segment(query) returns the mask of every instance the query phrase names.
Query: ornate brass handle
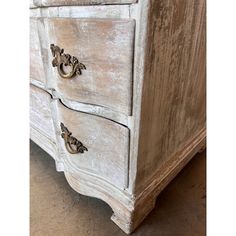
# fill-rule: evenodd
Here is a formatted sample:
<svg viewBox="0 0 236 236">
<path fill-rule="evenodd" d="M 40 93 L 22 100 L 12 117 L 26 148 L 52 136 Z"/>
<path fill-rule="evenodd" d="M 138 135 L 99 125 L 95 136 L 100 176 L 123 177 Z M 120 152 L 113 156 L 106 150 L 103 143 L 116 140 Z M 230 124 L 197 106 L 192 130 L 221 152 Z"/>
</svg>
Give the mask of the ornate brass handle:
<svg viewBox="0 0 236 236">
<path fill-rule="evenodd" d="M 79 62 L 79 60 L 75 57 L 64 53 L 64 49 L 59 49 L 61 48 L 53 44 L 51 44 L 50 47 L 52 54 L 54 58 L 52 61 L 52 66 L 57 68 L 59 74 L 62 78 L 69 79 L 75 76 L 76 75 L 81 75 L 82 73 L 81 69 L 86 69 L 85 65 Z M 68 73 L 67 74 L 64 70 L 64 66 L 69 66 L 71 67 L 71 71 Z"/>
<path fill-rule="evenodd" d="M 80 153 L 84 153 L 84 151 L 88 151 L 88 149 L 84 146 L 83 145 L 80 141 L 78 141 L 75 137 L 71 136 L 72 134 L 63 123 L 60 124 L 61 128 L 61 132 L 62 130 L 61 136 L 64 140 L 65 144 L 65 146 L 68 152 L 72 154 Z"/>
</svg>

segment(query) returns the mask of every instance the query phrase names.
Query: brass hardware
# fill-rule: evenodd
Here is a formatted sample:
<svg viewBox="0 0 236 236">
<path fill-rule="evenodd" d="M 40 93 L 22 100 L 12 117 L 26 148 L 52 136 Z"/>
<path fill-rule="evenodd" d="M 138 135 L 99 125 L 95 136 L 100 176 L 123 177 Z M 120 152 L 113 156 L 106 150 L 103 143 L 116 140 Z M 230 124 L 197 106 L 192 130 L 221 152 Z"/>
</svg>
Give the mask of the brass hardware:
<svg viewBox="0 0 236 236">
<path fill-rule="evenodd" d="M 64 49 L 59 49 L 61 48 L 53 44 L 51 44 L 50 47 L 52 54 L 54 58 L 52 61 L 52 66 L 57 68 L 59 74 L 62 78 L 69 79 L 75 76 L 76 75 L 81 75 L 82 73 L 81 69 L 86 69 L 85 65 L 79 62 L 79 60 L 75 57 L 64 53 Z M 63 68 L 65 66 L 69 66 L 71 67 L 71 71 L 68 73 L 65 72 Z"/>
<path fill-rule="evenodd" d="M 78 141 L 75 137 L 71 136 L 72 134 L 63 123 L 60 123 L 62 134 L 61 132 L 61 137 L 64 139 L 65 145 L 66 148 L 69 153 L 73 154 L 80 153 L 84 153 L 84 151 L 88 151 L 88 149 L 84 146 L 83 145 L 80 141 Z"/>
</svg>

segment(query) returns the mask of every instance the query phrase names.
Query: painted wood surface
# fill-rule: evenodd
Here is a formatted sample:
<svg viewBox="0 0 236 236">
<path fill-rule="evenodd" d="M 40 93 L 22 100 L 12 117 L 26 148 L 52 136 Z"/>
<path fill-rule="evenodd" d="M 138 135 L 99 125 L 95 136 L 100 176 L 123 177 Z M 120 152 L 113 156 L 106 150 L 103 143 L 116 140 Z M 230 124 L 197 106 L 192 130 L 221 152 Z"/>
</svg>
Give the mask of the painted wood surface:
<svg viewBox="0 0 236 236">
<path fill-rule="evenodd" d="M 35 7 L 34 2 L 35 1 L 31 0 L 29 2 L 29 7 L 31 8 L 35 8 L 36 6 Z"/>
<path fill-rule="evenodd" d="M 30 21 L 30 78 L 37 80 L 43 83 L 45 83 L 45 76 L 43 64 L 43 59 L 41 50 L 41 46 L 39 37 L 38 28 L 38 22 L 36 18 L 31 18 Z"/>
<path fill-rule="evenodd" d="M 68 166 L 70 166 L 69 170 L 72 174 L 83 170 L 95 175 L 99 178 L 105 179 L 107 181 L 120 188 L 125 188 L 127 184 L 128 164 L 129 136 L 129 130 L 125 127 L 114 122 L 92 115 L 71 110 L 62 105 L 57 99 L 55 102 L 57 120 L 57 134 L 61 134 L 60 127 L 60 122 L 63 122 L 72 134 L 75 137 L 87 147 L 88 151 L 82 154 L 69 154 L 64 145 L 64 141 L 61 137 L 59 146 L 63 149 Z"/>
<path fill-rule="evenodd" d="M 60 99 L 63 104 L 69 108 L 73 109 L 74 110 L 83 112 L 88 113 L 102 117 L 129 127 L 129 121 L 128 117 L 120 113 L 118 113 L 104 107 L 99 106 L 95 105 L 86 104 L 77 102 L 71 100 L 67 100 L 63 98 Z"/>
<path fill-rule="evenodd" d="M 121 19 L 126 19 L 126 20 L 130 18 L 130 6 L 128 5 L 91 5 L 87 6 L 74 6 L 52 7 L 48 7 L 31 9 L 30 12 L 30 16 L 33 17 L 45 17 L 49 18 L 54 17 L 58 17 L 79 18 L 90 18 Z"/>
<path fill-rule="evenodd" d="M 138 167 L 136 183 L 136 192 L 142 191 L 159 169 L 193 137 L 198 132 L 205 127 L 205 116 L 206 83 L 205 79 L 206 73 L 206 63 L 205 48 L 206 44 L 205 25 L 205 0 L 186 0 L 168 1 L 162 0 L 156 1 L 152 0 L 150 4 L 148 24 L 147 44 L 145 62 L 145 75 L 143 85 L 141 110 L 141 118 L 138 160 Z"/>
<path fill-rule="evenodd" d="M 55 161 L 56 161 L 58 157 L 57 148 L 55 141 L 50 138 L 44 134 L 46 133 L 44 132 L 42 132 L 36 129 L 35 126 L 31 125 L 30 128 L 30 139 L 33 141 L 46 152 L 52 157 L 53 157 Z"/>
<path fill-rule="evenodd" d="M 36 87 L 37 86 L 30 85 L 30 125 L 36 130 L 37 130 L 45 136 L 50 139 L 56 143 L 54 125 L 53 123 L 51 109 L 50 110 L 51 97 L 48 93 L 41 89 Z"/>
<path fill-rule="evenodd" d="M 56 82 L 55 89 L 66 98 L 79 101 L 85 103 L 94 104 L 106 107 L 130 116 L 131 109 L 132 87 L 132 71 L 133 49 L 134 25 L 134 21 L 129 20 L 71 19 L 50 18 L 44 20 L 47 25 L 48 35 L 51 43 L 57 45 L 65 50 L 65 52 L 78 58 L 86 66 L 86 70 L 82 70 L 82 75 L 68 80 L 61 78 L 55 67 L 52 79 Z M 50 52 L 49 58 L 53 59 Z"/>
<path fill-rule="evenodd" d="M 34 5 L 39 6 L 64 6 L 69 5 L 73 6 L 74 5 L 92 5 L 109 4 L 129 4 L 137 2 L 137 0 L 33 0 Z"/>
<path fill-rule="evenodd" d="M 38 18 L 41 49 L 47 81 L 45 89 L 51 92 L 53 98 L 50 103 L 52 114 L 54 120 L 59 164 L 71 186 L 77 191 L 83 194 L 103 199 L 111 206 L 114 212 L 112 220 L 127 233 L 132 232 L 154 207 L 156 197 L 187 163 L 196 152 L 204 146 L 205 138 L 205 0 L 185 0 L 166 1 L 161 0 L 140 1 L 133 5 L 53 7 L 31 10 L 32 15 Z M 45 65 L 49 65 L 52 59 L 49 49 L 50 42 L 65 48 L 65 52 L 77 57 L 89 68 L 79 77 L 65 85 L 64 80 L 57 76 L 57 71 Z M 60 122 L 64 123 L 76 138 L 83 142 L 89 151 L 84 154 L 70 155 L 65 149 L 63 140 L 60 136 Z M 98 116 L 115 117 L 115 122 Z M 130 129 L 118 124 L 118 119 Z M 43 134 L 36 130 L 34 136 Z M 37 82 L 40 86 L 44 89 L 43 82 Z M 135 50 L 129 51 L 135 42 Z M 82 110 L 78 113 L 70 109 Z M 116 73 L 121 77 L 117 80 Z M 126 121 L 127 114 L 131 115 Z M 101 110 L 96 110 L 100 106 Z"/>
<path fill-rule="evenodd" d="M 121 124 L 127 126 L 129 129 L 130 125 L 130 117 L 122 114 L 120 113 L 107 108 L 96 105 L 92 105 L 83 103 L 76 101 L 66 99 L 60 94 L 57 93 L 57 91 L 46 87 L 42 82 L 35 80 L 31 79 L 30 82 L 33 85 L 44 90 L 49 93 L 52 97 L 56 99 L 57 98 L 67 107 L 71 109 L 76 111 L 80 111 L 86 113 L 88 113 L 102 117 Z"/>
</svg>

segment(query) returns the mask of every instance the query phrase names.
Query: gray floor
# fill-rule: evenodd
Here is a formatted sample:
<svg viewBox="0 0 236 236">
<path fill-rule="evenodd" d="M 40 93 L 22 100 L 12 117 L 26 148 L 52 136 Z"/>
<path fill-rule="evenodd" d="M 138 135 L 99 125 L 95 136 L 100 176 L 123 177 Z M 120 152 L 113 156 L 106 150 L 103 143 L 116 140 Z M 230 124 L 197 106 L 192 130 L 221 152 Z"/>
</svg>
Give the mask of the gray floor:
<svg viewBox="0 0 236 236">
<path fill-rule="evenodd" d="M 110 219 L 112 212 L 111 208 L 101 200 L 80 195 L 70 188 L 64 177 L 63 173 L 56 172 L 53 159 L 35 144 L 31 141 L 30 146 L 30 204 L 30 236 L 114 236 L 120 236 L 125 235 Z M 206 217 L 205 211 L 206 207 L 206 185 L 205 181 L 206 173 L 206 151 L 195 156 L 192 160 L 166 189 L 161 193 L 157 199 L 155 208 L 144 221 L 141 225 L 132 235 L 143 236 L 203 236 L 207 233 L 205 225 Z"/>
</svg>

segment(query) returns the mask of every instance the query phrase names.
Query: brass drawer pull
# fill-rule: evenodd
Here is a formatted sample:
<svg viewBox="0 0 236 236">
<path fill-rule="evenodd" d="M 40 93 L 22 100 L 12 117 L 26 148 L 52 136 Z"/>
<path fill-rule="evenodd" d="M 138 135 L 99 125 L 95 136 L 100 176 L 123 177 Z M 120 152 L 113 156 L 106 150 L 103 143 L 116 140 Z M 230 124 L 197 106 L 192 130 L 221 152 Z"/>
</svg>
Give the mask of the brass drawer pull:
<svg viewBox="0 0 236 236">
<path fill-rule="evenodd" d="M 80 141 L 78 141 L 75 137 L 71 136 L 72 134 L 63 123 L 60 124 L 61 128 L 61 132 L 62 130 L 61 136 L 64 140 L 65 144 L 65 146 L 68 152 L 72 154 L 80 153 L 84 153 L 84 151 L 88 151 L 88 149 L 84 146 L 83 145 Z"/>
<path fill-rule="evenodd" d="M 50 47 L 53 57 L 54 57 L 52 61 L 52 66 L 57 68 L 59 74 L 62 78 L 69 79 L 75 76 L 76 75 L 81 75 L 82 73 L 81 69 L 86 69 L 85 65 L 79 62 L 79 60 L 75 57 L 64 53 L 64 49 L 59 49 L 61 48 L 53 44 L 51 44 Z M 64 66 L 69 66 L 71 67 L 71 71 L 67 73 L 64 70 Z"/>
</svg>

